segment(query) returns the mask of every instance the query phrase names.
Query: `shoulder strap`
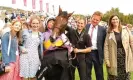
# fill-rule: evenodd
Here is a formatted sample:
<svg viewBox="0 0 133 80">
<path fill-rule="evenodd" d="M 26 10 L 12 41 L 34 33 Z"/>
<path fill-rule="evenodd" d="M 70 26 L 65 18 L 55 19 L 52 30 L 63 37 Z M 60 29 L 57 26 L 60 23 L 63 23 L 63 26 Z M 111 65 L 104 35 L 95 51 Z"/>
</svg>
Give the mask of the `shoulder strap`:
<svg viewBox="0 0 133 80">
<path fill-rule="evenodd" d="M 78 35 L 76 31 L 77 30 L 74 30 L 75 34 L 78 39 L 78 40 L 75 45 L 73 45 L 74 48 L 77 44 L 78 46 L 78 44 L 81 40 L 83 37 L 85 33 L 85 31 L 82 32 L 80 36 L 80 38 Z"/>
<path fill-rule="evenodd" d="M 38 33 L 38 36 L 41 41 L 41 36 L 39 31 Z"/>
<path fill-rule="evenodd" d="M 9 39 L 8 48 L 7 55 L 9 56 L 10 49 L 11 45 L 11 35 L 9 33 Z"/>
<path fill-rule="evenodd" d="M 85 31 L 82 32 L 79 38 L 76 31 L 77 30 L 74 31 L 78 39 L 77 44 L 79 42 L 84 35 Z"/>
<path fill-rule="evenodd" d="M 85 31 L 84 30 L 81 34 L 80 39 L 84 36 Z"/>
</svg>

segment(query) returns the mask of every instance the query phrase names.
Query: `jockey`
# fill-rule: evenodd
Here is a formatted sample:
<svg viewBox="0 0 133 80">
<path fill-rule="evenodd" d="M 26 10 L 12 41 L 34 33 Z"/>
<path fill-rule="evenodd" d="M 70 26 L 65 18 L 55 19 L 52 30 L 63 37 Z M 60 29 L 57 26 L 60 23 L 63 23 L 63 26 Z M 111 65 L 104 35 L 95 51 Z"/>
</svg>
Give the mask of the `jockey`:
<svg viewBox="0 0 133 80">
<path fill-rule="evenodd" d="M 38 71 L 37 76 L 38 80 L 42 80 L 41 79 L 44 75 L 45 79 L 46 80 L 70 80 L 69 61 L 70 53 L 71 53 L 73 49 L 71 44 L 69 40 L 65 34 L 63 33 L 65 29 L 64 28 L 66 27 L 62 26 L 57 28 L 56 26 L 55 28 L 55 24 L 61 24 L 61 22 L 57 23 L 55 22 L 59 20 L 54 20 L 56 19 L 52 17 L 48 17 L 45 22 L 45 31 L 43 35 L 44 39 L 43 43 L 44 51 L 44 57 L 43 57 L 41 69 Z M 56 32 L 56 30 L 59 30 L 59 32 Z M 62 17 L 61 19 L 63 19 Z"/>
</svg>

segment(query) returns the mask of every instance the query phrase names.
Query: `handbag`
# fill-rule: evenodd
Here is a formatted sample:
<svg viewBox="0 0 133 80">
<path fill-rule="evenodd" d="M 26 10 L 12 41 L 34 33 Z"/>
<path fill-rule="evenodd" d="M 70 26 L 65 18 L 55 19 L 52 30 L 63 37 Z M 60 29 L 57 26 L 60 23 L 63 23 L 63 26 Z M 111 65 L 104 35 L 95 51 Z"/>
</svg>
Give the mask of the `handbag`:
<svg viewBox="0 0 133 80">
<path fill-rule="evenodd" d="M 0 65 L 0 75 L 4 74 L 5 72 L 5 65 L 2 61 L 2 53 L 0 53 L 1 54 Z M 8 50 L 7 54 L 9 55 L 11 42 L 11 34 L 9 37 Z"/>
<path fill-rule="evenodd" d="M 0 65 L 0 75 L 4 74 L 5 72 L 5 66 L 2 62 Z"/>
</svg>

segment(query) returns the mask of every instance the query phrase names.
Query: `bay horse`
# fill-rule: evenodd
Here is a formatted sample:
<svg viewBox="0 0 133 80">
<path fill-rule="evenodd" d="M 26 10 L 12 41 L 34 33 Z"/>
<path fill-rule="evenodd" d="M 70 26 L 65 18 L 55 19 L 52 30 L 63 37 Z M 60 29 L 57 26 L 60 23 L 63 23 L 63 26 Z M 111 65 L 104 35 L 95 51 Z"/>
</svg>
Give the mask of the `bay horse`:
<svg viewBox="0 0 133 80">
<path fill-rule="evenodd" d="M 69 17 L 73 14 L 73 12 L 71 13 L 67 13 L 67 11 L 62 11 L 62 10 L 59 6 L 59 13 L 55 20 L 55 23 L 51 33 L 45 32 L 47 33 L 46 38 L 47 36 L 47 41 L 45 38 L 44 44 L 45 42 L 44 46 L 45 48 L 45 43 L 47 47 L 45 51 L 45 55 L 43 56 L 42 65 L 40 71 L 38 76 L 37 74 L 37 76 L 38 80 L 42 80 L 38 78 L 39 75 L 40 77 L 40 74 L 44 76 L 45 78 L 45 80 L 71 80 L 71 76 L 70 73 L 71 73 L 69 68 L 70 64 L 69 66 L 69 61 L 68 56 L 69 50 L 68 48 L 73 46 L 68 45 L 66 44 L 70 44 L 69 40 L 67 39 L 66 40 L 68 41 L 63 41 L 64 39 L 62 38 L 67 38 L 66 35 L 64 33 L 67 26 L 68 21 Z"/>
<path fill-rule="evenodd" d="M 59 36 L 62 32 L 63 34 L 65 30 L 66 29 L 69 17 L 73 14 L 73 12 L 71 13 L 67 13 L 67 11 L 62 11 L 62 9 L 60 7 L 59 5 L 59 13 L 55 20 L 54 28 L 53 29 L 53 33 L 58 33 Z"/>
</svg>

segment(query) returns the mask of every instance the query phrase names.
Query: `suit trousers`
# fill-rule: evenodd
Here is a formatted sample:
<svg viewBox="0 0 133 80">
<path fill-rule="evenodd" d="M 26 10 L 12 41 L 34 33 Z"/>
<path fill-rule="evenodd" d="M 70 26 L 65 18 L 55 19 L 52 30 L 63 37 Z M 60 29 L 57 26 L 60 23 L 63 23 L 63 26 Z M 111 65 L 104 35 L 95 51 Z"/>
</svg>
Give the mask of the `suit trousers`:
<svg viewBox="0 0 133 80">
<path fill-rule="evenodd" d="M 86 54 L 86 58 L 87 70 L 87 78 L 88 80 L 92 80 L 91 75 L 91 73 L 93 65 L 94 65 L 94 68 L 96 76 L 96 80 L 104 80 L 103 73 L 103 64 L 100 64 L 99 59 L 98 50 L 93 50 L 88 54 Z"/>
</svg>

